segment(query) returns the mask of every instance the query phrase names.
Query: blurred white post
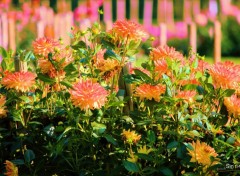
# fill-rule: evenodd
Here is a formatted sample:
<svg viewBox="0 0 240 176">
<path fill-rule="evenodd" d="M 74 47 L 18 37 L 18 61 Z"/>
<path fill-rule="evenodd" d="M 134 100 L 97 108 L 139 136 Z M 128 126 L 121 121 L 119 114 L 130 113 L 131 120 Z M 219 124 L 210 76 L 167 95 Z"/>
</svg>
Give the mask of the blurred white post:
<svg viewBox="0 0 240 176">
<path fill-rule="evenodd" d="M 160 31 L 159 44 L 160 46 L 164 46 L 167 45 L 167 25 L 164 23 L 160 23 L 160 27 L 159 25 Z"/>
<path fill-rule="evenodd" d="M 188 27 L 189 39 L 189 44 L 192 49 L 192 50 L 195 54 L 197 51 L 197 29 L 196 24 L 192 22 L 193 23 L 190 23 Z"/>
<path fill-rule="evenodd" d="M 214 24 L 214 63 L 220 62 L 221 60 L 221 34 L 222 36 L 221 31 L 221 23 L 219 21 L 215 21 Z"/>
</svg>

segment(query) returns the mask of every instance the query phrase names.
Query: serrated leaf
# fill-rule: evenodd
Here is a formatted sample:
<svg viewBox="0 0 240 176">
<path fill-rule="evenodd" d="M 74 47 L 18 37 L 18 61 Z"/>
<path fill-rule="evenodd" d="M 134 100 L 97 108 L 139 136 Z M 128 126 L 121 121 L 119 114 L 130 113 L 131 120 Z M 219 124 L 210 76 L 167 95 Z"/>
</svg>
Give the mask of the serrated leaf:
<svg viewBox="0 0 240 176">
<path fill-rule="evenodd" d="M 123 164 L 126 170 L 128 170 L 130 172 L 136 173 L 140 171 L 140 167 L 137 163 L 133 163 L 129 161 L 125 160 L 124 162 L 123 160 Z"/>
</svg>

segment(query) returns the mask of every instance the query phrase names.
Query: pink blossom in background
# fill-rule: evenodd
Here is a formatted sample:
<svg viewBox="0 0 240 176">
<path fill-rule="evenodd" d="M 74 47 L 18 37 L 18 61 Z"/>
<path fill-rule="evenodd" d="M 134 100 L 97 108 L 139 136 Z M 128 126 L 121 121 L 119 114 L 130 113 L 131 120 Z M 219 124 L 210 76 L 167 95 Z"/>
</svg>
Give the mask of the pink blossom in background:
<svg viewBox="0 0 240 176">
<path fill-rule="evenodd" d="M 167 38 L 174 38 L 183 39 L 187 37 L 188 36 L 187 25 L 185 22 L 176 22 L 175 25 L 175 29 L 174 31 L 170 31 L 168 30 L 167 34 Z"/>
<path fill-rule="evenodd" d="M 195 17 L 195 21 L 198 25 L 203 26 L 207 25 L 208 21 L 208 20 L 207 16 L 201 13 L 197 14 Z"/>
<path fill-rule="evenodd" d="M 74 11 L 74 20 L 77 22 L 79 22 L 87 17 L 87 6 L 83 5 L 81 5 L 77 7 Z"/>
<path fill-rule="evenodd" d="M 237 20 L 240 25 L 240 11 L 239 9 L 237 16 Z"/>
<path fill-rule="evenodd" d="M 2 0 L 0 4 L 0 13 L 5 12 L 3 11 L 8 11 L 10 2 L 12 1 L 10 0 Z"/>
</svg>

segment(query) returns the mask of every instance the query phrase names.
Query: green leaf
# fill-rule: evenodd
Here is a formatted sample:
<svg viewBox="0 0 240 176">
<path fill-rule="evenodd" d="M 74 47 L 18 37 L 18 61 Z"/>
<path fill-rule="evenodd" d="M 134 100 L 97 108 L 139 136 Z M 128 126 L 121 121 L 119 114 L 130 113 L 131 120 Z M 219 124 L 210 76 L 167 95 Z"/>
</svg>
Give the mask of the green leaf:
<svg viewBox="0 0 240 176">
<path fill-rule="evenodd" d="M 20 96 L 19 98 L 25 102 L 25 103 L 29 103 L 30 101 L 29 97 L 25 96 Z"/>
<path fill-rule="evenodd" d="M 5 59 L 2 59 L 1 66 L 3 70 L 6 70 L 7 69 L 7 65 Z"/>
<path fill-rule="evenodd" d="M 86 49 L 87 47 L 87 46 L 85 42 L 84 41 L 80 41 L 76 43 L 71 46 L 74 50 L 83 49 L 81 48 Z"/>
<path fill-rule="evenodd" d="M 59 136 L 57 140 L 59 141 L 65 134 L 72 130 L 75 130 L 76 128 L 70 126 L 66 128 L 63 133 Z M 55 132 L 55 127 L 54 130 Z"/>
<path fill-rule="evenodd" d="M 178 144 L 179 144 L 178 141 L 173 141 L 169 143 L 168 142 L 167 149 L 170 149 L 177 148 Z"/>
<path fill-rule="evenodd" d="M 161 167 L 160 170 L 161 173 L 166 176 L 174 176 L 174 175 L 172 171 L 173 170 L 168 169 L 170 168 L 165 167 Z"/>
<path fill-rule="evenodd" d="M 223 92 L 222 96 L 225 97 L 231 97 L 235 92 L 235 90 L 233 89 L 227 89 Z"/>
<path fill-rule="evenodd" d="M 134 154 L 137 156 L 138 156 L 139 159 L 143 159 L 149 161 L 153 161 L 154 160 L 152 156 L 147 154 L 139 153 Z"/>
<path fill-rule="evenodd" d="M 72 83 L 70 83 L 66 81 L 61 81 L 60 83 L 68 88 L 74 89 L 73 88 L 71 84 Z"/>
<path fill-rule="evenodd" d="M 104 54 L 104 59 L 105 59 L 109 58 L 114 59 L 120 62 L 121 62 L 122 58 L 111 50 L 107 50 Z"/>
<path fill-rule="evenodd" d="M 147 138 L 149 142 L 153 144 L 154 142 L 155 144 L 156 138 L 154 131 L 150 130 L 147 132 L 147 137 L 149 138 Z"/>
<path fill-rule="evenodd" d="M 39 73 L 37 76 L 39 77 L 37 78 L 46 83 L 52 84 L 55 83 L 55 80 L 51 78 L 46 75 Z"/>
<path fill-rule="evenodd" d="M 134 69 L 134 73 L 139 76 L 140 76 L 143 81 L 147 82 L 151 82 L 152 80 L 147 74 L 138 69 Z"/>
<path fill-rule="evenodd" d="M 71 63 L 67 65 L 64 69 L 64 71 L 65 71 L 67 75 L 72 73 L 73 72 L 77 70 L 73 63 Z"/>
<path fill-rule="evenodd" d="M 117 140 L 110 135 L 108 134 L 104 134 L 103 136 L 106 140 L 114 145 L 117 145 Z"/>
<path fill-rule="evenodd" d="M 98 134 L 104 133 L 104 132 L 106 129 L 106 125 L 104 124 L 99 123 L 95 122 L 92 122 L 91 125 L 94 131 Z"/>
<path fill-rule="evenodd" d="M 12 160 L 10 161 L 16 165 L 24 165 L 25 164 L 23 159 L 14 159 L 16 160 Z"/>
<path fill-rule="evenodd" d="M 24 154 L 24 158 L 26 163 L 30 163 L 31 161 L 35 159 L 35 155 L 33 151 L 28 149 L 29 150 L 26 150 Z"/>
<path fill-rule="evenodd" d="M 123 164 L 126 170 L 130 171 L 128 172 L 132 172 L 136 173 L 140 171 L 140 168 L 138 164 L 137 163 L 133 163 L 129 161 L 125 160 L 124 162 L 123 160 Z"/>
<path fill-rule="evenodd" d="M 4 58 L 8 57 L 7 56 L 7 52 L 4 48 L 0 46 L 0 55 Z"/>
<path fill-rule="evenodd" d="M 152 167 L 146 167 L 141 171 L 145 174 L 143 175 L 155 175 L 153 173 L 157 172 L 157 169 L 156 169 Z"/>
</svg>

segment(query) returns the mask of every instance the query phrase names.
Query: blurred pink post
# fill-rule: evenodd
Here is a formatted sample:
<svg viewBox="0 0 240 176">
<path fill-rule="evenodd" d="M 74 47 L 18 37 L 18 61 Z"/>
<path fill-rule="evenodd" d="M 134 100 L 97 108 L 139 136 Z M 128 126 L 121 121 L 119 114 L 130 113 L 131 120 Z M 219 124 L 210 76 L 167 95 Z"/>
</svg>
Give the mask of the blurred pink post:
<svg viewBox="0 0 240 176">
<path fill-rule="evenodd" d="M 125 14 L 126 10 L 125 11 L 126 7 L 125 0 L 117 0 L 117 19 L 120 20 L 124 20 L 126 18 L 125 16 L 126 12 Z"/>
<path fill-rule="evenodd" d="M 219 21 L 215 21 L 214 24 L 214 62 L 216 63 L 221 61 L 221 34 L 222 36 L 221 31 L 221 23 Z"/>
<path fill-rule="evenodd" d="M 8 19 L 9 36 L 9 49 L 13 50 L 15 53 L 16 49 L 16 30 L 15 19 L 11 17 Z"/>
<path fill-rule="evenodd" d="M 191 23 L 192 21 L 192 0 L 184 0 L 184 6 L 183 11 L 184 15 L 183 13 L 184 17 L 184 21 L 187 23 Z"/>
<path fill-rule="evenodd" d="M 166 0 L 158 0 L 158 9 L 157 7 L 158 11 L 158 12 L 157 16 L 158 14 L 157 20 L 158 18 L 158 22 L 159 24 L 163 22 L 166 22 L 166 17 L 167 9 L 167 5 Z"/>
<path fill-rule="evenodd" d="M 107 31 L 111 29 L 112 27 L 112 4 L 111 0 L 104 0 L 103 5 L 104 15 L 103 13 L 104 18 L 104 22 L 106 26 L 106 29 Z"/>
<path fill-rule="evenodd" d="M 188 28 L 189 36 L 189 44 L 192 49 L 192 50 L 195 54 L 197 51 L 197 29 L 196 24 L 192 22 L 193 23 L 190 23 Z"/>
<path fill-rule="evenodd" d="M 130 3 L 130 8 L 131 6 L 130 11 L 131 12 L 130 17 L 132 21 L 138 22 L 138 19 L 140 18 L 138 18 L 139 4 L 138 0 L 131 0 Z"/>
<path fill-rule="evenodd" d="M 8 30 L 9 32 L 8 27 L 8 22 L 7 15 L 6 13 L 2 13 L 1 15 L 2 27 L 2 45 L 6 50 L 8 47 L 9 42 L 8 37 Z"/>
<path fill-rule="evenodd" d="M 160 30 L 159 45 L 161 46 L 165 46 L 167 43 L 167 25 L 164 23 L 160 23 L 160 27 L 159 25 Z"/>
<path fill-rule="evenodd" d="M 144 11 L 143 24 L 147 30 L 148 29 L 152 26 L 152 14 L 153 4 L 152 0 L 146 0 L 144 6 Z"/>
</svg>

